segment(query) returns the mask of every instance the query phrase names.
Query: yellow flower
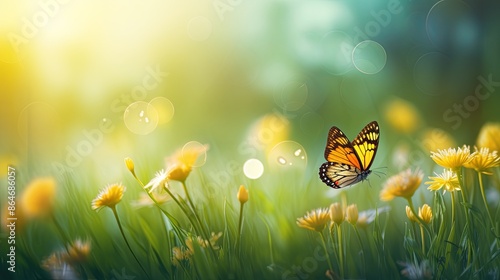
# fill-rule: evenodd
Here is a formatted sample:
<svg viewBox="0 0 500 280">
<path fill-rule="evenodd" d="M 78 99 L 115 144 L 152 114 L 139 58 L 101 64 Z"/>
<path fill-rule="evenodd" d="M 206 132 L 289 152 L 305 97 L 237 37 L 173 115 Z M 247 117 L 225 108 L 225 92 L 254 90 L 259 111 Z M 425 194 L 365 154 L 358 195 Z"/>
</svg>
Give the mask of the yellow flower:
<svg viewBox="0 0 500 280">
<path fill-rule="evenodd" d="M 406 206 L 406 214 L 408 218 L 411 222 L 418 222 L 418 220 L 415 216 L 411 210 L 412 209 L 408 206 Z"/>
<path fill-rule="evenodd" d="M 433 129 L 428 129 L 423 133 L 422 137 L 421 142 L 424 148 L 429 152 L 434 151 L 447 149 L 449 147 L 457 146 L 451 135 L 443 130 L 436 128 L 431 128 Z"/>
<path fill-rule="evenodd" d="M 389 201 L 397 197 L 402 197 L 406 199 L 410 199 L 418 188 L 423 178 L 423 173 L 417 168 L 413 173 L 410 168 L 391 177 L 386 181 L 382 190 L 380 193 L 380 199 L 384 201 Z"/>
<path fill-rule="evenodd" d="M 428 177 L 433 181 L 425 182 L 425 184 L 430 185 L 427 189 L 429 190 L 436 191 L 442 188 L 444 188 L 444 194 L 447 191 L 453 192 L 454 191 L 460 190 L 460 185 L 456 173 L 450 170 L 444 170 L 442 174 L 440 175 L 439 175 L 435 173 L 436 177 Z"/>
<path fill-rule="evenodd" d="M 182 261 L 189 260 L 190 260 L 192 253 L 187 249 L 179 247 L 174 247 L 172 250 L 172 261 L 175 267 L 180 265 Z"/>
<path fill-rule="evenodd" d="M 114 208 L 116 204 L 120 202 L 126 189 L 123 185 L 119 184 L 111 184 L 101 191 L 98 195 L 92 202 L 92 209 L 97 211 L 104 207 Z"/>
<path fill-rule="evenodd" d="M 90 247 L 90 242 L 83 242 L 80 240 L 76 240 L 74 244 L 73 244 L 67 249 L 67 253 L 63 254 L 64 259 L 69 263 L 72 264 L 79 264 L 84 263 L 87 259 L 90 253 L 91 245 Z"/>
<path fill-rule="evenodd" d="M 479 133 L 477 141 L 477 146 L 479 147 L 483 147 L 488 148 L 492 151 L 499 151 L 500 153 L 500 123 L 488 123 L 484 124 Z"/>
<path fill-rule="evenodd" d="M 330 205 L 330 218 L 335 224 L 339 225 L 344 221 L 345 217 L 344 212 L 340 203 L 334 203 Z"/>
<path fill-rule="evenodd" d="M 166 171 L 168 179 L 183 182 L 186 180 L 197 160 L 199 156 L 205 153 L 208 149 L 208 145 L 194 146 L 192 146 L 183 148 L 182 150 L 179 150 L 170 157 L 166 159 Z"/>
<path fill-rule="evenodd" d="M 135 177 L 134 163 L 132 159 L 128 157 L 127 156 L 124 160 L 127 168 Z"/>
<path fill-rule="evenodd" d="M 249 132 L 247 142 L 256 147 L 263 147 L 268 154 L 272 148 L 279 143 L 288 139 L 290 131 L 290 121 L 284 116 L 278 113 L 271 113 L 264 116 L 257 121 L 252 127 Z"/>
<path fill-rule="evenodd" d="M 346 209 L 346 218 L 349 223 L 353 225 L 354 225 L 357 223 L 359 216 L 358 209 L 356 204 L 350 204 Z"/>
<path fill-rule="evenodd" d="M 400 99 L 394 99 L 393 101 L 389 102 L 385 109 L 385 117 L 389 124 L 397 130 L 403 133 L 412 133 L 417 129 L 420 124 L 420 116 L 418 110 L 410 103 L 404 100 Z"/>
<path fill-rule="evenodd" d="M 51 213 L 53 207 L 56 190 L 56 182 L 54 178 L 50 177 L 45 177 L 32 180 L 26 188 L 22 194 L 20 200 L 20 204 L 22 208 L 23 214 L 28 217 L 32 217 L 45 216 Z"/>
<path fill-rule="evenodd" d="M 475 146 L 475 151 L 472 155 L 472 160 L 464 164 L 464 167 L 474 169 L 478 172 L 485 174 L 491 175 L 492 173 L 486 171 L 491 168 L 500 166 L 500 158 L 496 151 L 489 152 L 489 148 L 482 147 L 479 151 Z"/>
<path fill-rule="evenodd" d="M 307 212 L 306 216 L 297 219 L 297 225 L 300 227 L 315 231 L 320 232 L 325 228 L 326 224 L 330 219 L 329 214 L 329 212 L 327 208 L 318 208 L 318 209 L 308 212 Z"/>
<path fill-rule="evenodd" d="M 241 185 L 237 194 L 237 199 L 241 202 L 239 203 L 243 204 L 247 202 L 249 197 L 248 192 L 244 186 L 242 185 Z"/>
<path fill-rule="evenodd" d="M 438 152 L 431 152 L 431 158 L 440 166 L 454 170 L 456 170 L 461 167 L 472 159 L 472 155 L 470 153 L 470 147 L 465 145 L 461 148 L 456 149 L 454 148 L 449 148 L 446 150 L 438 150 Z"/>
<path fill-rule="evenodd" d="M 213 231 L 209 240 L 206 240 L 199 236 L 196 237 L 196 241 L 198 245 L 202 248 L 207 248 L 210 246 L 215 250 L 221 249 L 216 244 L 218 240 L 222 235 L 222 231 L 216 234 Z M 193 239 L 192 237 L 188 237 L 185 241 L 188 248 L 192 255 L 195 251 L 193 245 Z"/>
<path fill-rule="evenodd" d="M 428 224 L 431 222 L 433 216 L 431 207 L 429 205 L 425 204 L 421 207 L 419 207 L 418 215 L 422 221 Z"/>
</svg>

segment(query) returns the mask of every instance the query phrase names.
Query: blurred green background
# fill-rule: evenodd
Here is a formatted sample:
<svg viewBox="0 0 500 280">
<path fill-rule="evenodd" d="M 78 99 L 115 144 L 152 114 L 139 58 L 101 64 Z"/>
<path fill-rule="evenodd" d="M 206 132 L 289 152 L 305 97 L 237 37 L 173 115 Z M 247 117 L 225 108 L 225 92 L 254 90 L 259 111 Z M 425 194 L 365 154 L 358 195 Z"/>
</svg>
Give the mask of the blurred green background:
<svg viewBox="0 0 500 280">
<path fill-rule="evenodd" d="M 388 175 L 394 174 L 405 165 L 420 165 L 423 156 L 403 153 L 403 165 L 392 155 L 401 141 L 424 152 L 430 129 L 438 139 L 445 131 L 458 145 L 475 143 L 478 131 L 485 122 L 499 121 L 500 59 L 500 20 L 495 13 L 500 7 L 499 1 L 419 1 L 415 0 L 353 1 L 216 0 L 212 1 L 19 1 L 7 0 L 0 3 L 0 91 L 2 103 L 0 128 L 2 132 L 0 153 L 2 168 L 14 163 L 21 170 L 20 185 L 37 175 L 74 173 L 93 178 L 102 185 L 89 186 L 94 192 L 108 182 L 123 180 L 123 157 L 130 156 L 152 176 L 152 170 L 163 169 L 164 157 L 189 142 L 210 145 L 206 159 L 199 164 L 211 184 L 221 184 L 258 184 L 267 179 L 285 176 L 279 169 L 283 159 L 298 168 L 303 177 L 299 183 L 289 186 L 289 191 L 305 194 L 292 202 L 299 205 L 296 216 L 302 215 L 304 207 L 317 200 L 316 196 L 308 196 L 302 182 L 309 182 L 328 197 L 337 195 L 317 179 L 317 169 L 324 160 L 323 153 L 328 129 L 334 125 L 340 127 L 351 140 L 370 121 L 377 120 L 381 128 L 380 147 L 373 168 L 381 168 Z M 263 177 L 234 183 L 230 177 L 243 174 L 242 166 L 249 158 L 256 158 L 265 164 Z M 372 176 L 372 192 L 376 193 L 382 179 Z M 279 206 L 285 212 L 287 202 Z"/>
<path fill-rule="evenodd" d="M 382 143 L 394 132 L 385 123 L 383 110 L 388 101 L 396 96 L 412 103 L 421 114 L 421 125 L 441 128 L 469 143 L 473 142 L 481 123 L 498 119 L 499 44 L 498 21 L 493 15 L 499 4 L 494 1 L 371 1 L 367 3 L 344 1 L 132 1 L 102 3 L 95 1 L 55 1 L 2 1 L 0 30 L 1 34 L 0 60 L 2 105 L 2 156 L 15 158 L 19 162 L 44 164 L 64 161 L 69 149 L 75 149 L 79 142 L 87 138 L 84 133 L 99 129 L 100 122 L 109 122 L 112 127 L 82 159 L 82 163 L 97 162 L 100 168 L 108 170 L 127 153 L 162 154 L 190 140 L 211 144 L 212 148 L 231 157 L 247 156 L 238 150 L 252 124 L 263 115 L 279 112 L 290 121 L 290 138 L 302 144 L 313 161 L 321 156 L 327 130 L 333 125 L 341 127 L 351 138 L 370 120 L 379 120 L 382 128 Z M 136 101 L 148 102 L 161 96 L 157 111 L 172 118 L 144 131 L 147 135 L 136 134 L 124 125 L 123 116 L 126 107 Z M 476 88 L 483 84 L 481 78 L 490 82 L 481 88 L 477 99 Z"/>
</svg>

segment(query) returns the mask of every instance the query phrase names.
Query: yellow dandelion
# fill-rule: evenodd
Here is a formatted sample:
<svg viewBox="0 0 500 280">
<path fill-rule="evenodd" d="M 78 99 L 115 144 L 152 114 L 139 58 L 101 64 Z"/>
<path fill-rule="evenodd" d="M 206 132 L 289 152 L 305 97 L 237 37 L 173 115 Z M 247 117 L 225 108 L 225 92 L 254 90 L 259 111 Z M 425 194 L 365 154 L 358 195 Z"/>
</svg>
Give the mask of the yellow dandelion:
<svg viewBox="0 0 500 280">
<path fill-rule="evenodd" d="M 355 225 L 357 222 L 359 217 L 358 208 L 356 204 L 350 204 L 346 209 L 346 218 L 349 223 L 353 225 Z"/>
<path fill-rule="evenodd" d="M 166 158 L 166 171 L 168 179 L 183 182 L 186 180 L 197 160 L 199 156 L 205 153 L 208 149 L 208 145 L 192 145 L 176 152 L 170 157 Z"/>
<path fill-rule="evenodd" d="M 257 121 L 250 130 L 247 141 L 253 146 L 258 147 L 263 147 L 268 154 L 274 146 L 283 141 L 287 140 L 290 132 L 290 123 L 288 119 L 284 116 L 278 113 L 271 113 L 264 116 Z"/>
<path fill-rule="evenodd" d="M 124 160 L 125 163 L 128 170 L 135 176 L 134 163 L 132 159 L 128 157 L 127 156 Z"/>
<path fill-rule="evenodd" d="M 423 178 L 423 173 L 417 168 L 413 173 L 410 168 L 391 177 L 386 181 L 382 190 L 380 193 L 380 199 L 383 201 L 389 201 L 397 197 L 402 197 L 406 199 L 410 199 L 418 188 Z"/>
<path fill-rule="evenodd" d="M 324 229 L 327 223 L 330 219 L 329 214 L 329 212 L 327 208 L 318 208 L 318 209 L 308 212 L 307 213 L 304 217 L 298 218 L 296 222 L 298 226 L 304 228 L 315 231 L 320 232 Z"/>
<path fill-rule="evenodd" d="M 434 151 L 447 149 L 449 147 L 457 146 L 452 136 L 443 130 L 436 128 L 432 128 L 424 131 L 421 138 L 421 142 L 424 148 L 429 152 Z"/>
<path fill-rule="evenodd" d="M 119 184 L 111 184 L 101 191 L 98 195 L 92 202 L 92 209 L 97 211 L 104 207 L 114 208 L 116 204 L 120 202 L 126 189 L 123 185 Z"/>
<path fill-rule="evenodd" d="M 486 171 L 491 168 L 500 166 L 500 158 L 497 153 L 497 151 L 490 152 L 489 148 L 482 147 L 479 151 L 475 146 L 475 151 L 472 155 L 472 159 L 468 162 L 464 164 L 464 167 L 474 169 L 478 172 L 485 174 L 491 175 L 492 173 Z"/>
<path fill-rule="evenodd" d="M 488 123 L 484 124 L 479 133 L 477 141 L 477 146 L 482 148 L 483 147 L 488 148 L 492 151 L 499 151 L 500 153 L 500 123 Z"/>
<path fill-rule="evenodd" d="M 216 244 L 219 239 L 222 235 L 222 231 L 216 234 L 212 232 L 209 240 L 204 239 L 200 236 L 195 237 L 196 243 L 197 245 L 202 248 L 206 248 L 210 247 L 216 250 L 220 249 L 220 247 Z M 188 237 L 185 241 L 186 245 L 191 253 L 194 254 L 195 250 L 194 251 L 193 239 L 192 237 Z"/>
<path fill-rule="evenodd" d="M 412 209 L 408 206 L 406 206 L 406 214 L 408 218 L 411 222 L 418 222 L 418 220 L 415 216 L 411 210 Z"/>
<path fill-rule="evenodd" d="M 190 260 L 192 254 L 189 250 L 179 247 L 174 247 L 172 250 L 172 261 L 174 265 L 175 266 L 179 266 L 181 263 L 182 262 L 186 260 Z"/>
<path fill-rule="evenodd" d="M 91 246 L 89 241 L 85 242 L 84 242 L 80 240 L 76 240 L 67 250 L 67 252 L 64 256 L 64 258 L 68 263 L 73 264 L 79 264 L 84 263 L 87 259 L 90 253 Z"/>
<path fill-rule="evenodd" d="M 427 189 L 429 190 L 436 191 L 442 188 L 444 188 L 444 192 L 442 193 L 446 193 L 446 191 L 450 191 L 451 192 L 460 190 L 460 185 L 456 173 L 450 170 L 444 170 L 442 174 L 439 175 L 435 173 L 436 177 L 428 177 L 433 181 L 425 182 L 425 184 L 430 185 Z"/>
<path fill-rule="evenodd" d="M 393 127 L 398 131 L 409 134 L 415 131 L 419 127 L 420 123 L 420 116 L 418 111 L 415 106 L 408 102 L 404 100 L 400 99 L 394 99 L 388 103 L 385 109 L 385 117 L 389 124 Z"/>
<path fill-rule="evenodd" d="M 345 220 L 345 216 L 344 211 L 340 203 L 334 203 L 330 205 L 330 218 L 335 224 L 339 225 Z"/>
<path fill-rule="evenodd" d="M 418 215 L 422 221 L 428 224 L 431 222 L 433 216 L 431 207 L 429 205 L 425 204 L 421 207 L 419 207 Z"/>
<path fill-rule="evenodd" d="M 23 214 L 30 218 L 42 216 L 45 216 L 52 212 L 55 197 L 56 189 L 56 182 L 54 178 L 50 177 L 46 177 L 44 178 L 39 178 L 32 180 L 23 192 L 20 199 L 20 205 L 21 205 Z"/>
<path fill-rule="evenodd" d="M 241 185 L 237 194 L 237 198 L 241 204 L 243 204 L 247 202 L 249 197 L 248 192 L 244 186 L 242 185 Z"/>
<path fill-rule="evenodd" d="M 456 170 L 461 167 L 472 159 L 472 155 L 470 153 L 470 147 L 465 145 L 461 148 L 450 148 L 443 150 L 438 150 L 438 152 L 431 152 L 431 159 L 439 165 L 443 167 L 451 169 Z"/>
</svg>

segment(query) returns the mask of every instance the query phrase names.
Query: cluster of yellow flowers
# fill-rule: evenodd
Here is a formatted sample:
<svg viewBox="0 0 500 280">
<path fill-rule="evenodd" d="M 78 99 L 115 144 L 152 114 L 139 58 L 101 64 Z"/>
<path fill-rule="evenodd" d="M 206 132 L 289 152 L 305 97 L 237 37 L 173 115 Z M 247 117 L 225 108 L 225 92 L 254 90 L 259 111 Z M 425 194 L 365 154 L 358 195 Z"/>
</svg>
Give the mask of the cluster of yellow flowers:
<svg viewBox="0 0 500 280">
<path fill-rule="evenodd" d="M 172 250 L 173 255 L 172 259 L 173 265 L 177 266 L 181 265 L 183 261 L 191 261 L 191 259 L 194 254 L 195 250 L 193 242 L 193 237 L 187 237 L 185 242 L 186 247 L 174 247 Z M 217 244 L 218 239 L 222 236 L 222 232 L 216 233 L 212 232 L 209 240 L 204 239 L 198 235 L 195 239 L 197 245 L 201 248 L 207 248 L 211 247 L 214 250 L 218 250 L 221 248 Z"/>
<path fill-rule="evenodd" d="M 340 225 L 346 220 L 352 225 L 356 225 L 360 216 L 358 212 L 358 208 L 356 204 L 351 204 L 344 208 L 342 206 L 340 203 L 332 203 L 329 208 L 319 208 L 309 212 L 303 217 L 298 218 L 296 223 L 300 227 L 319 232 L 323 231 L 329 221 L 333 224 Z M 364 223 L 368 221 L 368 216 L 363 214 L 363 221 Z"/>
</svg>

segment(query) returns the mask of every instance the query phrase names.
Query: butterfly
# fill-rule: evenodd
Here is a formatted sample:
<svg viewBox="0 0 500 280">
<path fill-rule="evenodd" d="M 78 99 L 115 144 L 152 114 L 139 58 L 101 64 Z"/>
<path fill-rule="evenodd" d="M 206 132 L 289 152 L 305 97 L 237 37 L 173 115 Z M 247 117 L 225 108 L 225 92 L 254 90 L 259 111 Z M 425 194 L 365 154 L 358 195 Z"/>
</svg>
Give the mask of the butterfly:
<svg viewBox="0 0 500 280">
<path fill-rule="evenodd" d="M 366 179 L 371 172 L 370 167 L 372 164 L 376 154 L 379 142 L 380 130 L 378 123 L 376 121 L 372 121 L 364 127 L 351 143 L 344 133 L 337 127 L 333 126 L 329 131 L 324 155 L 327 162 L 321 165 L 319 169 L 319 177 L 325 184 L 333 188 L 343 188 L 357 183 Z"/>
</svg>

